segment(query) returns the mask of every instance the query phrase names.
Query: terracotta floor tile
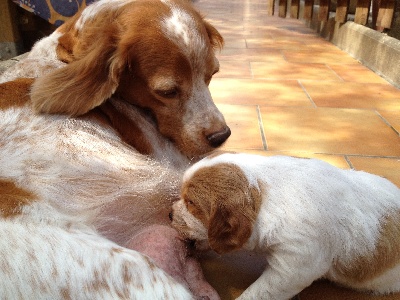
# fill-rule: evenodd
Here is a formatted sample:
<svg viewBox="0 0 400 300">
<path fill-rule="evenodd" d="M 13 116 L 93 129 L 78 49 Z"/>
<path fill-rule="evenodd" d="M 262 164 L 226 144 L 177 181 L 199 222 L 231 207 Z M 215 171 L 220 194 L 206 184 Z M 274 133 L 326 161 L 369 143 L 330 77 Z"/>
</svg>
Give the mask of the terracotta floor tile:
<svg viewBox="0 0 400 300">
<path fill-rule="evenodd" d="M 277 41 L 271 38 L 246 38 L 247 49 L 248 48 L 258 48 L 285 49 L 297 49 L 302 47 L 305 46 L 301 41 L 290 40 L 284 41 Z"/>
<path fill-rule="evenodd" d="M 232 38 L 225 38 L 224 41 L 224 47 L 229 48 L 237 48 L 241 49 L 242 48 L 246 48 L 246 40 L 244 38 L 240 39 Z"/>
<path fill-rule="evenodd" d="M 351 154 L 385 156 L 400 156 L 400 137 L 376 114 L 372 111 L 350 109 L 314 108 L 272 107 L 261 107 L 261 113 L 268 150 L 273 151 L 293 151 L 334 154 Z"/>
<path fill-rule="evenodd" d="M 249 105 L 276 106 L 312 106 L 311 102 L 297 81 L 280 81 L 270 80 L 232 79 L 216 78 L 211 81 L 210 88 L 212 94 L 215 102 L 219 103 Z"/>
<path fill-rule="evenodd" d="M 375 84 L 377 83 L 366 84 L 354 82 L 347 82 L 301 81 L 302 84 L 315 104 L 319 107 L 330 107 L 353 108 L 364 108 L 400 111 L 400 90 L 388 84 Z"/>
<path fill-rule="evenodd" d="M 223 60 L 246 61 L 267 61 L 278 62 L 276 61 L 284 62 L 284 58 L 281 51 L 276 49 L 263 49 L 265 48 L 257 49 L 247 49 L 249 48 L 243 49 L 228 48 L 224 47 L 220 53 L 217 53 L 217 57 L 220 61 Z"/>
<path fill-rule="evenodd" d="M 231 136 L 222 148 L 223 150 L 236 149 L 243 147 L 247 149 L 264 149 L 258 119 L 257 106 L 247 106 L 223 104 L 217 104 L 218 107 L 224 115 L 226 121 L 232 132 Z"/>
<path fill-rule="evenodd" d="M 400 104 L 397 106 L 398 110 L 396 111 L 379 111 L 379 113 L 390 125 L 399 135 L 400 133 Z M 400 174 L 400 169 L 399 172 Z"/>
<path fill-rule="evenodd" d="M 258 25 L 249 24 L 245 24 L 243 34 L 247 37 L 268 38 L 272 38 L 272 36 L 269 31 L 270 30 L 270 26 Z"/>
<path fill-rule="evenodd" d="M 330 65 L 331 69 L 335 71 L 344 81 L 354 82 L 369 83 L 381 83 L 390 84 L 386 80 L 370 70 L 366 67 L 359 63 L 355 64 L 348 65 L 344 64 L 334 64 Z"/>
<path fill-rule="evenodd" d="M 307 63 L 330 64 L 353 64 L 351 63 L 357 64 L 357 61 L 346 53 L 339 50 L 327 51 L 328 50 L 322 51 L 306 51 L 296 49 L 298 50 L 284 50 L 283 53 L 288 62 L 299 63 Z"/>
<path fill-rule="evenodd" d="M 400 187 L 400 158 L 377 158 L 367 157 L 349 156 L 348 158 L 356 170 L 360 170 L 379 175 L 388 179 L 398 186 Z"/>
<path fill-rule="evenodd" d="M 326 66 L 321 64 L 303 64 L 299 63 L 279 62 L 272 64 L 267 63 L 263 62 L 251 62 L 251 68 L 254 78 L 284 79 L 289 80 L 289 79 L 302 80 L 321 80 L 322 78 L 327 81 L 340 81 L 341 79 L 330 69 Z"/>
<path fill-rule="evenodd" d="M 313 31 L 311 29 L 304 26 L 298 26 L 298 24 L 293 24 L 293 26 L 285 26 L 284 24 L 280 25 L 279 24 L 269 29 L 269 34 L 270 34 L 275 38 L 285 40 L 289 40 L 287 39 L 294 38 L 295 40 L 299 40 L 302 39 L 303 41 L 306 39 L 321 40 L 321 38 Z"/>
<path fill-rule="evenodd" d="M 234 26 L 228 25 L 225 23 L 219 24 L 211 20 L 208 22 L 212 23 L 223 37 L 226 40 L 232 38 L 244 37 L 243 36 L 243 26 Z"/>
<path fill-rule="evenodd" d="M 287 51 L 304 51 L 311 52 L 311 53 L 315 51 L 318 52 L 326 51 L 331 52 L 340 51 L 337 47 L 329 43 L 327 44 L 323 42 L 316 38 L 309 38 L 305 39 L 301 37 L 291 37 L 289 41 L 296 42 L 294 41 L 300 42 L 302 43 L 299 43 L 297 48 L 293 47 L 284 49 Z M 286 41 L 285 37 L 274 37 L 274 40 L 281 43 L 285 41 Z M 354 63 L 358 63 L 355 60 Z"/>
<path fill-rule="evenodd" d="M 252 76 L 250 65 L 250 62 L 243 61 L 227 60 L 221 60 L 220 63 L 220 71 L 213 76 L 215 78 L 251 78 Z"/>
</svg>

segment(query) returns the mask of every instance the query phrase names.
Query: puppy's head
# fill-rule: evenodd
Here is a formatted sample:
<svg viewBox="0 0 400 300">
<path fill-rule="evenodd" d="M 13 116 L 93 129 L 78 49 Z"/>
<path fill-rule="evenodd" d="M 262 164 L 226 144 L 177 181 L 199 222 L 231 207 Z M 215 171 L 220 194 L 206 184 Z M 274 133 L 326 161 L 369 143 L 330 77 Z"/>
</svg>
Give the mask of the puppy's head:
<svg viewBox="0 0 400 300">
<path fill-rule="evenodd" d="M 58 29 L 62 33 L 57 50 L 58 57 L 69 64 L 37 80 L 32 89 L 32 100 L 35 110 L 41 112 L 80 115 L 101 104 L 114 94 L 121 100 L 146 109 L 154 118 L 160 132 L 175 143 L 182 152 L 188 156 L 196 156 L 204 154 L 221 145 L 230 136 L 230 130 L 221 114 L 213 102 L 208 87 L 211 77 L 220 69 L 214 51 L 222 46 L 223 39 L 216 29 L 204 20 L 192 7 L 189 2 L 184 0 L 154 1 L 143 0 L 131 1 L 117 1 L 99 1 L 87 7 L 83 12 Z"/>
<path fill-rule="evenodd" d="M 254 185 L 255 180 L 250 180 L 245 172 L 237 165 L 227 162 L 220 162 L 207 158 L 190 167 L 184 175 L 181 193 L 181 199 L 173 204 L 172 223 L 184 239 L 195 240 L 197 250 L 205 249 L 209 247 L 218 253 L 226 253 L 241 248 L 251 235 L 256 218 L 260 209 L 261 197 L 260 184 Z"/>
</svg>

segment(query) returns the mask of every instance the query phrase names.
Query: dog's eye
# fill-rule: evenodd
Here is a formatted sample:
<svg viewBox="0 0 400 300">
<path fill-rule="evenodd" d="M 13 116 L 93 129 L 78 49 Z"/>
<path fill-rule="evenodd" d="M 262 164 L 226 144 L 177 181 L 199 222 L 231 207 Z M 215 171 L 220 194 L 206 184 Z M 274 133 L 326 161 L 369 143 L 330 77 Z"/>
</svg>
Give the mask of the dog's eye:
<svg viewBox="0 0 400 300">
<path fill-rule="evenodd" d="M 155 92 L 160 96 L 164 98 L 170 98 L 168 99 L 176 98 L 178 96 L 179 92 L 177 88 L 170 88 L 172 89 L 162 90 L 156 90 Z"/>
</svg>

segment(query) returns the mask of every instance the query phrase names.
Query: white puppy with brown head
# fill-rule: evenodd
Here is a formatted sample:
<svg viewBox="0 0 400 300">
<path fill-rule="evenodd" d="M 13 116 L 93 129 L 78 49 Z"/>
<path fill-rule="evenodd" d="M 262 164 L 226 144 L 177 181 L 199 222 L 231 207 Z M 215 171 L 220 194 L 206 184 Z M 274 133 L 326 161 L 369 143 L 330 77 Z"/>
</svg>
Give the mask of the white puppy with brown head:
<svg viewBox="0 0 400 300">
<path fill-rule="evenodd" d="M 379 293 L 400 292 L 400 189 L 386 179 L 365 172 L 339 169 L 319 160 L 279 156 L 271 157 L 227 153 L 205 158 L 188 169 L 183 178 L 181 199 L 173 205 L 172 224 L 184 238 L 195 241 L 196 247 L 200 249 L 210 248 L 220 254 L 239 249 L 243 249 L 265 253 L 268 264 L 262 275 L 241 295 L 240 299 L 288 299 L 295 295 L 319 278 L 325 278 L 354 289 Z"/>
</svg>

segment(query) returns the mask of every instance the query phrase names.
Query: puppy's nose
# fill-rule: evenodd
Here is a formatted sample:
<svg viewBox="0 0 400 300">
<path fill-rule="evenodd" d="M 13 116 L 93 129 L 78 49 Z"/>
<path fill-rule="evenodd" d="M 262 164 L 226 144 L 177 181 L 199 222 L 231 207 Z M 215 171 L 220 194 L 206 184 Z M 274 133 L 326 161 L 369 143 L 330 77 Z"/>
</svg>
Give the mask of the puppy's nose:
<svg viewBox="0 0 400 300">
<path fill-rule="evenodd" d="M 170 221 L 173 221 L 173 213 L 171 212 L 170 211 L 169 216 Z"/>
<path fill-rule="evenodd" d="M 222 144 L 228 139 L 231 134 L 231 131 L 229 127 L 227 125 L 223 130 L 216 132 L 213 133 L 207 136 L 207 139 L 212 147 L 218 147 Z"/>
</svg>

